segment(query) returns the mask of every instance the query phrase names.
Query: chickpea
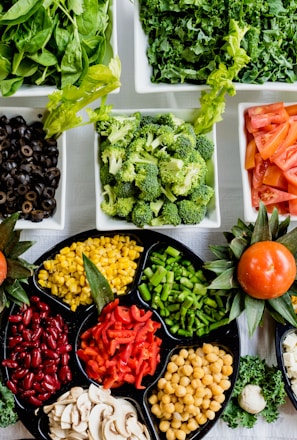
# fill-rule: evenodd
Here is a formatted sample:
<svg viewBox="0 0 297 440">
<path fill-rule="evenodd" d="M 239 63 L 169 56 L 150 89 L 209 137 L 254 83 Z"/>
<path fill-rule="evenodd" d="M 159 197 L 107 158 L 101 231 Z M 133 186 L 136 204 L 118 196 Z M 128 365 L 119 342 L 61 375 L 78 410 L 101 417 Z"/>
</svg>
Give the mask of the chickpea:
<svg viewBox="0 0 297 440">
<path fill-rule="evenodd" d="M 177 366 L 179 366 L 179 367 L 184 365 L 185 363 L 185 359 L 181 356 L 177 356 L 176 361 L 175 361 Z"/>
<path fill-rule="evenodd" d="M 178 369 L 178 367 L 176 363 L 171 361 L 171 362 L 168 363 L 167 368 L 167 372 L 171 373 L 175 373 Z"/>
<path fill-rule="evenodd" d="M 180 378 L 179 374 L 177 373 L 173 373 L 172 376 L 172 380 L 171 378 L 172 383 L 176 384 L 180 383 L 181 379 L 182 379 L 184 378 Z"/>
<path fill-rule="evenodd" d="M 170 422 L 166 420 L 162 420 L 159 425 L 159 428 L 161 432 L 167 432 L 169 430 L 170 426 Z"/>
<path fill-rule="evenodd" d="M 230 380 L 226 379 L 222 379 L 219 385 L 224 389 L 222 390 L 228 390 L 230 388 L 231 384 Z"/>
<path fill-rule="evenodd" d="M 187 365 L 182 366 L 179 370 L 180 375 L 185 376 L 191 376 L 193 372 L 193 367 L 191 365 L 185 364 Z"/>
<path fill-rule="evenodd" d="M 179 355 L 183 357 L 185 359 L 187 359 L 189 355 L 189 353 L 187 349 L 184 348 L 180 350 Z"/>
<path fill-rule="evenodd" d="M 158 389 L 162 390 L 163 388 L 164 390 L 164 387 L 167 381 L 165 381 L 167 380 L 163 377 L 159 379 L 158 382 Z"/>
<path fill-rule="evenodd" d="M 202 402 L 202 403 L 201 407 L 205 410 L 209 408 L 210 404 L 210 399 L 208 398 L 204 398 Z"/>
<path fill-rule="evenodd" d="M 175 389 L 170 382 L 167 382 L 164 388 L 164 391 L 169 394 L 173 394 L 175 391 Z"/>
<path fill-rule="evenodd" d="M 211 385 L 213 382 L 213 376 L 210 374 L 205 374 L 201 380 L 204 385 Z"/>
<path fill-rule="evenodd" d="M 194 397 L 190 394 L 186 394 L 183 398 L 183 403 L 187 405 L 190 405 L 194 403 Z"/>
<path fill-rule="evenodd" d="M 230 376 L 233 372 L 233 367 L 230 365 L 224 365 L 222 368 L 222 374 L 226 376 Z"/>
<path fill-rule="evenodd" d="M 161 418 L 162 416 L 162 412 L 160 406 L 157 404 L 153 404 L 151 408 L 151 412 L 158 418 Z"/>
<path fill-rule="evenodd" d="M 175 404 L 175 410 L 177 414 L 181 414 L 184 410 L 184 405 L 181 401 L 177 401 Z"/>
<path fill-rule="evenodd" d="M 175 406 L 174 403 L 170 402 L 171 403 L 167 403 L 163 405 L 163 408 L 162 408 L 165 413 L 169 413 L 171 415 L 173 414 L 175 410 Z"/>
<path fill-rule="evenodd" d="M 184 375 L 186 376 L 180 376 L 179 384 L 185 387 L 189 386 L 189 385 L 191 382 L 190 377 L 189 379 L 188 375 Z"/>
<path fill-rule="evenodd" d="M 205 414 L 201 413 L 202 414 L 198 414 L 200 415 L 196 417 L 196 420 L 199 425 L 202 425 L 206 423 L 207 422 L 207 418 Z"/>
<path fill-rule="evenodd" d="M 202 367 L 200 366 L 196 366 L 198 367 L 194 367 L 193 372 L 193 377 L 197 379 L 199 379 L 203 378 L 204 374 L 204 371 Z"/>
<path fill-rule="evenodd" d="M 218 402 L 221 403 L 223 403 L 225 400 L 225 395 L 223 394 L 219 395 L 214 396 L 214 397 L 213 399 Z"/>
<path fill-rule="evenodd" d="M 185 396 L 187 391 L 185 386 L 179 385 L 175 388 L 175 394 L 177 397 L 181 397 Z"/>
<path fill-rule="evenodd" d="M 156 394 L 152 394 L 149 398 L 148 400 L 151 405 L 152 405 L 158 402 L 158 399 Z"/>
<path fill-rule="evenodd" d="M 194 430 L 198 429 L 199 426 L 196 420 L 194 419 L 196 418 L 191 418 L 188 422 L 187 426 L 190 431 L 196 431 Z"/>
<path fill-rule="evenodd" d="M 218 402 L 214 400 L 213 399 L 210 403 L 209 409 L 214 411 L 216 412 L 220 410 L 221 406 L 222 405 Z"/>
<path fill-rule="evenodd" d="M 178 429 L 180 428 L 182 424 L 181 420 L 179 420 L 173 419 L 171 422 L 171 427 L 174 429 Z"/>
<path fill-rule="evenodd" d="M 208 362 L 212 363 L 217 361 L 218 357 L 218 355 L 213 352 L 206 354 L 206 356 L 205 356 Z"/>
<path fill-rule="evenodd" d="M 166 381 L 170 382 L 172 378 L 172 373 L 171 373 L 167 371 L 166 370 L 164 377 L 166 380 Z"/>
<path fill-rule="evenodd" d="M 225 353 L 222 358 L 223 358 L 224 364 L 227 365 L 232 365 L 233 363 L 233 357 L 229 354 L 227 354 Z"/>
<path fill-rule="evenodd" d="M 209 409 L 208 408 L 205 412 L 205 415 L 207 419 L 212 420 L 215 418 L 215 412 Z"/>
<path fill-rule="evenodd" d="M 163 404 L 167 404 L 171 402 L 171 396 L 167 394 L 163 394 L 162 399 L 161 397 L 161 401 Z"/>
<path fill-rule="evenodd" d="M 175 431 L 176 439 L 179 440 L 185 440 L 186 438 L 186 432 L 183 430 L 179 429 Z"/>
<path fill-rule="evenodd" d="M 173 429 L 169 428 L 166 433 L 166 439 L 169 440 L 176 440 L 175 433 L 175 431 Z"/>
</svg>

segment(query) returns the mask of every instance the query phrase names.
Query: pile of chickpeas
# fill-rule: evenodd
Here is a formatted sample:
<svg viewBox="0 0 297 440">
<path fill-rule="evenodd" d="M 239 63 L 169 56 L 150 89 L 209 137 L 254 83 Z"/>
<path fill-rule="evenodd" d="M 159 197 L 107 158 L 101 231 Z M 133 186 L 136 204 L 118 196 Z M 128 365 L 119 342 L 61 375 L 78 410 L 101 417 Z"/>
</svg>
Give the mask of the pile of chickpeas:
<svg viewBox="0 0 297 440">
<path fill-rule="evenodd" d="M 225 391 L 229 389 L 231 385 L 230 376 L 233 372 L 233 357 L 218 346 L 205 342 L 202 347 L 182 349 L 171 357 L 164 375 L 157 383 L 157 387 L 149 398 L 152 413 L 159 419 L 159 431 L 166 433 L 166 440 L 185 440 L 186 436 L 197 429 L 208 421 L 215 419 L 215 413 L 219 411 L 225 399 Z"/>
</svg>

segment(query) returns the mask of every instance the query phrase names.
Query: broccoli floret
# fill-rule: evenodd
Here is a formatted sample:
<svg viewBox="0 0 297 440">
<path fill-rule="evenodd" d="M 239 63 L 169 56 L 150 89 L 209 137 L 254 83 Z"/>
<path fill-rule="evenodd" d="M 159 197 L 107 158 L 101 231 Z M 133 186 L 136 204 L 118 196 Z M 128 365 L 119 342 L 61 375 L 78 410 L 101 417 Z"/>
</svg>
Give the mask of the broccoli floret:
<svg viewBox="0 0 297 440">
<path fill-rule="evenodd" d="M 189 161 L 193 160 L 196 151 L 194 148 L 191 141 L 187 136 L 181 135 L 179 136 L 178 136 L 174 143 L 169 150 L 173 156 L 174 157 L 181 159 L 186 162 Z"/>
<path fill-rule="evenodd" d="M 177 198 L 172 192 L 169 184 L 166 184 L 161 186 L 161 190 L 162 192 L 169 201 L 174 202 L 178 199 Z"/>
<path fill-rule="evenodd" d="M 193 189 L 198 186 L 204 183 L 207 171 L 207 167 L 205 163 L 201 157 L 201 163 L 196 162 L 192 162 L 185 165 L 184 166 L 181 171 L 177 174 L 176 179 L 176 183 L 173 184 L 171 188 L 173 193 L 177 196 L 188 196 Z"/>
<path fill-rule="evenodd" d="M 135 184 L 140 191 L 139 198 L 145 201 L 153 201 L 159 198 L 161 194 L 161 187 L 160 182 L 158 176 L 158 169 L 157 165 L 151 164 L 138 164 L 136 167 L 136 171 Z"/>
<path fill-rule="evenodd" d="M 150 225 L 153 218 L 153 213 L 150 207 L 150 204 L 144 201 L 140 200 L 134 204 L 131 215 L 131 219 L 134 224 L 138 227 L 142 228 L 146 225 Z"/>
<path fill-rule="evenodd" d="M 106 164 L 102 163 L 101 162 L 99 170 L 100 176 L 100 180 L 103 187 L 108 184 L 114 185 L 113 184 L 115 181 L 115 176 L 109 172 L 109 165 L 107 162 Z"/>
<path fill-rule="evenodd" d="M 202 134 L 198 134 L 196 138 L 196 148 L 206 162 L 208 160 L 212 157 L 214 150 L 214 145 L 213 141 L 209 139 L 206 135 Z"/>
<path fill-rule="evenodd" d="M 116 195 L 116 197 L 120 198 L 121 197 L 125 198 L 130 197 L 134 197 L 136 194 L 136 189 L 133 183 L 131 182 L 117 182 L 113 187 L 113 189 Z"/>
<path fill-rule="evenodd" d="M 168 184 L 172 184 L 176 182 L 177 180 L 177 174 L 180 173 L 184 166 L 184 161 L 180 159 L 172 157 L 168 157 L 170 158 L 167 160 L 160 160 L 158 166 L 159 166 L 159 170 L 161 181 L 161 183 L 165 185 Z"/>
<path fill-rule="evenodd" d="M 141 128 L 146 125 L 153 124 L 155 124 L 157 122 L 155 116 L 149 115 L 142 115 L 140 122 L 140 128 Z"/>
<path fill-rule="evenodd" d="M 179 126 L 177 132 L 176 130 L 175 139 L 176 141 L 180 135 L 181 136 L 185 137 L 190 141 L 193 148 L 197 147 L 196 146 L 197 139 L 196 138 L 196 134 L 194 128 L 192 124 L 188 122 L 185 122 Z"/>
<path fill-rule="evenodd" d="M 124 160 L 125 160 L 126 152 L 125 148 L 124 148 L 117 144 L 113 145 L 111 145 L 105 148 L 104 149 L 101 153 L 101 159 L 104 164 L 108 164 L 109 166 L 109 172 L 114 175 L 118 172 L 122 165 Z"/>
<path fill-rule="evenodd" d="M 179 214 L 177 205 L 176 204 L 169 201 L 166 201 L 163 206 L 160 215 L 152 220 L 151 224 L 153 226 L 168 225 L 172 225 L 176 226 L 180 224 L 181 224 L 181 218 Z"/>
<path fill-rule="evenodd" d="M 120 217 L 127 218 L 131 212 L 136 201 L 137 200 L 133 197 L 118 197 L 116 203 L 116 215 Z"/>
<path fill-rule="evenodd" d="M 146 164 L 144 163 L 156 165 L 158 164 L 158 159 L 146 151 L 142 150 L 143 151 L 136 151 L 128 152 L 128 160 L 134 164 Z"/>
<path fill-rule="evenodd" d="M 169 146 L 174 143 L 175 140 L 174 131 L 170 126 L 165 125 L 161 125 L 157 131 L 156 136 L 153 140 L 150 145 L 153 150 L 161 146 Z"/>
<path fill-rule="evenodd" d="M 147 124 L 142 126 L 137 132 L 136 138 L 138 138 L 142 139 L 146 148 L 150 147 L 150 146 L 152 142 L 155 138 L 157 134 L 159 127 L 159 125 L 154 123 L 149 123 Z"/>
<path fill-rule="evenodd" d="M 128 182 L 132 183 L 135 179 L 136 174 L 135 169 L 135 165 L 130 161 L 125 161 L 115 175 L 115 178 L 118 183 Z"/>
<path fill-rule="evenodd" d="M 96 130 L 101 136 L 106 137 L 111 144 L 115 144 L 116 143 L 122 146 L 125 146 L 129 144 L 133 138 L 140 125 L 141 115 L 139 111 L 130 116 L 112 116 L 107 119 L 108 120 L 98 121 L 96 125 Z"/>
<path fill-rule="evenodd" d="M 114 216 L 117 214 L 116 201 L 116 195 L 113 189 L 110 185 L 105 185 L 104 188 L 102 195 L 104 198 L 100 205 L 103 212 L 105 212 L 107 215 Z"/>
<path fill-rule="evenodd" d="M 208 185 L 204 184 L 202 184 L 193 189 L 189 196 L 189 200 L 191 200 L 197 204 L 198 205 L 206 205 L 206 207 L 214 195 L 214 189 Z"/>
<path fill-rule="evenodd" d="M 162 114 L 156 115 L 156 122 L 160 125 L 166 125 L 170 127 L 175 130 L 177 130 L 179 126 L 183 124 L 184 122 L 184 120 L 175 116 L 173 113 L 166 113 Z"/>
<path fill-rule="evenodd" d="M 153 214 L 156 218 L 158 216 L 161 209 L 164 203 L 164 200 L 161 198 L 158 199 L 151 202 L 150 203 L 150 207 L 153 212 Z"/>
<path fill-rule="evenodd" d="M 181 218 L 183 224 L 199 224 L 204 218 L 206 214 L 207 210 L 207 206 L 203 205 L 198 205 L 194 202 L 190 200 L 186 199 L 184 199 L 177 202 L 178 210 L 178 212 Z"/>
</svg>

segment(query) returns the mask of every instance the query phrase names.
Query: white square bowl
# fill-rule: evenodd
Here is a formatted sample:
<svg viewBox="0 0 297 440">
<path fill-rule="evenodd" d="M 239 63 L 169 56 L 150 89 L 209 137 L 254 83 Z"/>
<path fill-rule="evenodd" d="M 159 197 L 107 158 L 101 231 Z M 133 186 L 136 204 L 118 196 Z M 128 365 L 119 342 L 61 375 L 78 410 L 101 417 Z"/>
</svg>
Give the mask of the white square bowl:
<svg viewBox="0 0 297 440">
<path fill-rule="evenodd" d="M 245 125 L 245 117 L 244 117 L 246 110 L 250 107 L 257 106 L 257 105 L 273 103 L 274 101 L 268 102 L 244 102 L 238 104 L 238 125 L 239 144 L 240 162 L 242 182 L 243 199 L 244 219 L 247 222 L 255 222 L 257 218 L 258 214 L 258 210 L 252 206 L 251 185 L 251 177 L 249 172 L 245 168 L 245 160 L 247 141 Z M 290 215 L 291 221 L 297 221 L 297 216 Z M 285 219 L 286 215 L 280 215 L 280 219 Z"/>
<path fill-rule="evenodd" d="M 117 25 L 116 0 L 111 0 L 109 5 L 110 23 L 111 33 L 109 42 L 107 43 L 106 56 L 106 60 L 103 62 L 107 65 L 111 57 L 118 55 L 117 34 Z M 10 97 L 41 97 L 48 96 L 56 90 L 55 86 L 42 85 L 40 86 L 34 85 L 24 84 Z M 120 89 L 119 88 L 111 92 L 113 94 L 119 93 Z"/>
<path fill-rule="evenodd" d="M 198 92 L 207 89 L 208 85 L 202 85 L 187 83 L 174 84 L 166 83 L 151 83 L 152 72 L 152 68 L 149 64 L 146 52 L 148 47 L 148 39 L 143 30 L 139 16 L 139 7 L 138 0 L 135 0 L 133 13 L 134 25 L 134 62 L 135 88 L 136 92 L 140 94 L 166 92 L 190 92 L 194 91 Z M 269 82 L 262 84 L 234 83 L 236 90 L 241 91 L 262 91 L 266 90 L 271 91 L 297 91 L 297 82 L 292 83 L 282 82 Z"/>
<path fill-rule="evenodd" d="M 45 219 L 39 222 L 33 222 L 29 220 L 21 219 L 17 221 L 16 228 L 24 230 L 33 229 L 43 229 L 60 230 L 64 229 L 65 221 L 66 185 L 66 134 L 64 133 L 58 138 L 57 142 L 59 150 L 59 155 L 57 167 L 60 169 L 60 181 L 55 193 L 56 205 L 56 210 L 53 216 Z M 42 116 L 45 112 L 45 108 L 15 107 L 2 107 L 0 110 L 0 116 L 5 116 L 9 119 L 16 116 L 22 116 L 26 121 L 29 124 L 33 122 L 42 120 Z"/>
<path fill-rule="evenodd" d="M 214 126 L 212 132 L 208 134 L 208 135 L 215 145 L 213 156 L 211 160 L 212 169 L 209 173 L 210 181 L 206 182 L 213 187 L 215 192 L 213 200 L 210 202 L 207 215 L 198 225 L 186 225 L 184 224 L 176 226 L 171 225 L 167 225 L 155 227 L 147 225 L 143 229 L 157 229 L 206 228 L 216 228 L 220 227 L 221 221 L 219 199 L 217 154 L 216 137 L 216 126 Z M 100 207 L 103 198 L 102 193 L 103 191 L 100 180 L 100 169 L 98 159 L 98 135 L 95 131 L 94 150 L 95 178 L 96 208 L 96 226 L 97 230 L 113 230 L 138 229 L 138 227 L 132 223 L 122 219 L 109 216 L 102 211 Z M 167 113 L 172 112 L 178 117 L 183 119 L 188 122 L 193 122 L 197 113 L 197 109 L 183 109 L 162 108 L 158 109 L 133 109 L 113 110 L 111 114 L 123 115 L 127 116 L 136 112 L 140 112 L 144 115 L 156 115 L 162 113 Z"/>
</svg>

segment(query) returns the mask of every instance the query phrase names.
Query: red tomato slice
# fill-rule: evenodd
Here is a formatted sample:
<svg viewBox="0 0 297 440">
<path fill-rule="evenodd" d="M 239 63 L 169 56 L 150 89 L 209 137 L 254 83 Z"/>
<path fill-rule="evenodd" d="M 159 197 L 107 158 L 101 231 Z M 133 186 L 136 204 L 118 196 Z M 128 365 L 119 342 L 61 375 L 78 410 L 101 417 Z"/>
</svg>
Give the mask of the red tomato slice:
<svg viewBox="0 0 297 440">
<path fill-rule="evenodd" d="M 290 215 L 292 215 L 297 216 L 297 199 L 293 199 L 289 201 L 289 211 Z M 293 194 L 297 195 L 297 183 L 296 181 L 296 185 L 289 182 L 288 185 L 288 191 L 292 194 Z"/>
<path fill-rule="evenodd" d="M 280 124 L 285 122 L 289 120 L 289 116 L 288 114 L 284 108 L 282 108 L 282 109 L 275 113 L 271 112 L 272 113 L 266 113 L 250 116 L 251 120 L 251 124 L 254 129 L 264 128 L 272 124 Z"/>
<path fill-rule="evenodd" d="M 251 139 L 250 142 L 248 142 L 246 150 L 245 161 L 245 168 L 246 170 L 250 170 L 254 168 L 256 164 L 255 159 L 255 157 L 257 150 L 256 144 L 254 139 Z"/>
<path fill-rule="evenodd" d="M 297 143 L 295 143 L 295 144 L 288 147 L 283 151 L 283 153 L 272 157 L 271 160 L 274 163 L 280 168 L 284 171 L 285 171 L 293 167 L 297 166 Z"/>
<path fill-rule="evenodd" d="M 267 212 L 271 214 L 272 213 L 274 208 L 277 208 L 279 215 L 288 215 L 289 213 L 289 204 L 291 201 L 295 201 L 295 199 L 293 200 L 287 201 L 273 204 L 269 205 L 266 205 L 266 208 Z"/>
<path fill-rule="evenodd" d="M 293 167 L 284 172 L 284 175 L 288 182 L 289 183 L 296 186 L 297 188 L 297 167 Z"/>
<path fill-rule="evenodd" d="M 289 125 L 290 123 L 289 129 L 287 135 L 284 140 L 279 146 L 274 153 L 270 159 L 273 161 L 274 157 L 283 153 L 286 148 L 294 144 L 297 140 L 297 117 L 295 116 L 291 116 L 289 120 Z"/>
<path fill-rule="evenodd" d="M 264 160 L 268 158 L 273 155 L 276 150 L 284 140 L 286 138 L 290 125 L 288 121 L 278 125 L 272 130 L 267 132 L 263 132 L 255 134 L 255 141 L 258 149 L 261 155 Z"/>
<path fill-rule="evenodd" d="M 270 205 L 283 202 L 294 199 L 297 199 L 297 195 L 291 194 L 285 191 L 282 191 L 276 188 L 270 187 L 266 185 L 262 185 L 261 187 L 257 188 L 252 188 L 252 206 L 258 209 L 261 200 L 265 205 Z"/>
<path fill-rule="evenodd" d="M 271 186 L 287 191 L 288 186 L 288 182 L 284 174 L 284 173 L 277 165 L 273 164 L 269 164 L 265 172 L 263 179 L 263 184 Z"/>
<path fill-rule="evenodd" d="M 287 112 L 290 116 L 295 115 L 297 115 L 297 104 L 293 104 L 285 106 L 285 108 Z"/>
<path fill-rule="evenodd" d="M 252 106 L 247 109 L 247 111 L 250 116 L 254 116 L 255 115 L 269 113 L 273 112 L 277 113 L 279 111 L 284 108 L 284 102 L 282 101 L 278 101 L 280 102 Z"/>
<path fill-rule="evenodd" d="M 269 161 L 264 161 L 259 153 L 255 153 L 255 167 L 253 168 L 252 175 L 252 185 L 255 189 L 256 188 L 260 187 L 263 183 L 263 179 L 266 171 L 269 165 Z"/>
</svg>

